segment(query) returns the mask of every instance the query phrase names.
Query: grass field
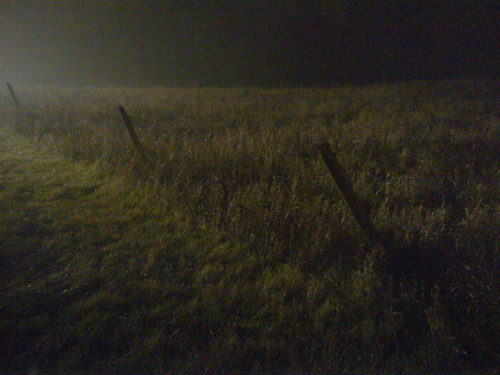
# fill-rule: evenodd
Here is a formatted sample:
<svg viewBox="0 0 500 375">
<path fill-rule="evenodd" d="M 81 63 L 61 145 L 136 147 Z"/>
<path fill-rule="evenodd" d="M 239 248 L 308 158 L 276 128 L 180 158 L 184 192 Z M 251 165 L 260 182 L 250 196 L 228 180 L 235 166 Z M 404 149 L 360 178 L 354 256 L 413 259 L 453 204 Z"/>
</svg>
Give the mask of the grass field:
<svg viewBox="0 0 500 375">
<path fill-rule="evenodd" d="M 500 364 L 500 270 L 500 81 L 490 80 L 458 80 L 442 82 L 420 82 L 326 89 L 192 88 L 15 88 L 22 107 L 16 108 L 6 90 L 0 99 L 0 366 L 11 373 L 160 373 L 492 373 Z M 378 246 L 370 243 L 352 220 L 316 147 L 328 140 L 377 230 Z M 148 156 L 149 165 L 137 153 L 118 113 L 117 106 L 124 105 Z"/>
</svg>

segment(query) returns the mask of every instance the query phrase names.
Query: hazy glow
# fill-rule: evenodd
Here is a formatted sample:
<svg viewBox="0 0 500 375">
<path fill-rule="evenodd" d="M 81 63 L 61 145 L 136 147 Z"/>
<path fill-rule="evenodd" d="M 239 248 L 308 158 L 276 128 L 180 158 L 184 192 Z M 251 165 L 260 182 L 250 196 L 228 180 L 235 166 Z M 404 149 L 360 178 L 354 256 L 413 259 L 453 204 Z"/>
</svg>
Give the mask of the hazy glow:
<svg viewBox="0 0 500 375">
<path fill-rule="evenodd" d="M 394 80 L 477 74 L 493 74 L 499 62 L 495 50 L 495 14 L 486 10 L 447 11 L 423 10 L 408 12 L 397 7 L 365 9 L 355 5 L 354 1 L 301 3 L 297 2 L 212 0 L 203 3 L 193 0 L 179 2 L 111 1 L 65 1 L 61 0 L 41 1 L 3 1 L 0 6 L 0 81 L 15 81 L 20 83 L 165 84 L 281 84 L 321 84 L 340 81 L 353 82 L 376 80 Z"/>
</svg>

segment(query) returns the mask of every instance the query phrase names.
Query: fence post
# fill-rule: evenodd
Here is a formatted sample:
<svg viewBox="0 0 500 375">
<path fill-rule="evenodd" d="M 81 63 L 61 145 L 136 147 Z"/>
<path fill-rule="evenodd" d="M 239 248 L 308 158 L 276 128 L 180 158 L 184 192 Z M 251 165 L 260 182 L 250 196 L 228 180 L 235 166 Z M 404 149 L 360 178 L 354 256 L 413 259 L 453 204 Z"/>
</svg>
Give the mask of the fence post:
<svg viewBox="0 0 500 375">
<path fill-rule="evenodd" d="M 145 163 L 150 167 L 151 167 L 150 161 L 149 160 L 139 140 L 128 115 L 123 106 L 119 105 L 118 109 L 125 124 L 136 149 Z"/>
<path fill-rule="evenodd" d="M 353 218 L 369 240 L 376 243 L 376 233 L 373 225 L 370 219 L 364 210 L 352 187 L 352 185 L 343 169 L 336 159 L 336 154 L 331 149 L 328 143 L 324 142 L 318 146 L 320 152 L 324 162 L 329 170 L 335 182 L 335 185 L 350 213 Z"/>
<path fill-rule="evenodd" d="M 7 87 L 9 91 L 11 96 L 17 107 L 20 107 L 20 104 L 16 96 L 13 88 L 11 84 L 9 83 L 7 83 Z"/>
</svg>

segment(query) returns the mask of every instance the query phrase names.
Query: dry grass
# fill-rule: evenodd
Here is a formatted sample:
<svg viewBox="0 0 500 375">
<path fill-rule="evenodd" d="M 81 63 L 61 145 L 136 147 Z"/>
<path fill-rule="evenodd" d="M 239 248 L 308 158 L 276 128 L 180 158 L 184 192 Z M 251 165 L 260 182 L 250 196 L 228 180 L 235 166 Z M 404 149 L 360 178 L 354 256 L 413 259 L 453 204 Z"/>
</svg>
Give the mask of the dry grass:
<svg viewBox="0 0 500 375">
<path fill-rule="evenodd" d="M 91 166 L 99 178 L 124 178 L 126 183 L 101 182 L 103 187 L 76 206 L 54 195 L 46 204 L 63 207 L 51 225 L 36 217 L 36 225 L 49 225 L 47 239 L 61 243 L 53 261 L 67 269 L 68 287 L 76 294 L 67 300 L 45 285 L 50 278 L 57 280 L 64 276 L 46 266 L 38 287 L 63 307 L 55 313 L 27 294 L 21 281 L 6 296 L 34 306 L 21 318 L 5 318 L 21 338 L 9 347 L 8 363 L 14 369 L 27 357 L 40 366 L 43 340 L 54 339 L 51 368 L 90 368 L 89 358 L 100 369 L 124 368 L 130 371 L 234 372 L 243 371 L 352 372 L 471 371 L 485 371 L 498 365 L 499 300 L 500 176 L 499 82 L 466 80 L 327 89 L 166 89 L 27 88 L 17 90 L 24 109 L 16 111 L 6 95 L 1 100 L 2 122 L 42 147 Z M 384 249 L 373 253 L 333 190 L 332 180 L 317 153 L 316 144 L 327 140 L 336 151 L 379 232 Z M 134 149 L 116 108 L 124 104 L 154 166 L 146 169 Z M 7 269 L 1 282 L 7 284 L 20 277 Z M 1 257 L 13 258 L 13 246 L 4 246 Z M 34 344 L 22 349 L 27 333 L 35 335 Z M 83 215 L 90 210 L 101 212 L 105 219 Z M 2 308 L 14 315 L 11 303 L 4 302 Z M 5 242 L 11 233 L 4 229 L 0 239 Z M 53 234 L 56 225 L 73 229 L 62 229 Z M 70 251 L 80 255 L 68 260 Z M 11 268 L 28 274 L 27 268 Z"/>
</svg>

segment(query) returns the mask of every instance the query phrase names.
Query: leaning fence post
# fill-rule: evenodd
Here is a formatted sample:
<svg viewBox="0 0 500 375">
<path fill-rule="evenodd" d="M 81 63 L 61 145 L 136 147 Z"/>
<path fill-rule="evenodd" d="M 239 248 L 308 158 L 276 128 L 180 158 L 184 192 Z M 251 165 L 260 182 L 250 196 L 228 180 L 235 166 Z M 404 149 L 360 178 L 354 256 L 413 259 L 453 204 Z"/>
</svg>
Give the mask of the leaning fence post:
<svg viewBox="0 0 500 375">
<path fill-rule="evenodd" d="M 138 152 L 143 160 L 147 165 L 151 167 L 151 165 L 147 156 L 139 140 L 128 115 L 123 106 L 119 106 L 118 109 L 125 124 L 132 140 L 135 147 Z"/>
<path fill-rule="evenodd" d="M 9 83 L 7 83 L 7 87 L 9 91 L 11 96 L 17 107 L 20 107 L 20 104 L 16 96 L 13 88 L 11 84 Z"/>
<path fill-rule="evenodd" d="M 352 187 L 352 185 L 343 169 L 336 159 L 336 154 L 331 149 L 328 143 L 324 142 L 318 146 L 320 152 L 324 162 L 329 170 L 335 182 L 335 185 L 350 213 L 360 228 L 365 234 L 370 241 L 375 241 L 376 235 L 373 224 L 368 216 L 365 212 L 361 204 Z"/>
</svg>

